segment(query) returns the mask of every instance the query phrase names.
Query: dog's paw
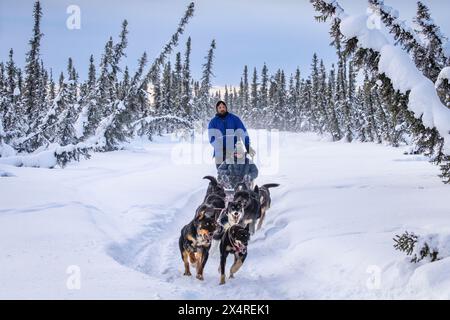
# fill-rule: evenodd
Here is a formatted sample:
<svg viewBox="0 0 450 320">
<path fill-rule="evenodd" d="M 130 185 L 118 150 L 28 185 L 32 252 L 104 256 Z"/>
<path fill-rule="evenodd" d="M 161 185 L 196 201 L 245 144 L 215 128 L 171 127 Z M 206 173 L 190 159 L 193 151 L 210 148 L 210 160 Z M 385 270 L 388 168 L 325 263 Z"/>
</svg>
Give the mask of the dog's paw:
<svg viewBox="0 0 450 320">
<path fill-rule="evenodd" d="M 230 279 L 234 278 L 234 276 L 231 272 L 229 277 Z"/>
<path fill-rule="evenodd" d="M 196 278 L 199 280 L 202 280 L 203 281 L 204 279 L 203 275 L 197 274 Z"/>
<path fill-rule="evenodd" d="M 225 275 L 221 275 L 220 281 L 219 285 L 224 285 L 225 283 Z"/>
<path fill-rule="evenodd" d="M 185 271 L 184 276 L 190 276 L 193 275 L 189 272 L 186 272 Z"/>
</svg>

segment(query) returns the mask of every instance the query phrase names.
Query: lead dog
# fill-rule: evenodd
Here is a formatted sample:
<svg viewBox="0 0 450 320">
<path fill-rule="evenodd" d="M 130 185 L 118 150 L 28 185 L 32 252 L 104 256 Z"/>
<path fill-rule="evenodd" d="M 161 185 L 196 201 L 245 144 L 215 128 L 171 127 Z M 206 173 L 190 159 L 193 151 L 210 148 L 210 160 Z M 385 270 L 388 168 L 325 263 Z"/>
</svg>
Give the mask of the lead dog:
<svg viewBox="0 0 450 320">
<path fill-rule="evenodd" d="M 220 245 L 220 254 L 221 254 L 219 270 L 220 274 L 220 283 L 221 285 L 225 284 L 225 273 L 226 259 L 230 253 L 234 254 L 234 262 L 230 269 L 230 278 L 234 278 L 234 274 L 237 272 L 244 262 L 247 256 L 247 248 L 250 235 L 249 231 L 241 226 L 236 224 L 226 230 L 222 238 Z"/>
<path fill-rule="evenodd" d="M 203 270 L 208 258 L 213 233 L 216 229 L 217 225 L 214 208 L 210 205 L 202 204 L 197 210 L 196 215 L 193 220 L 182 228 L 179 240 L 179 247 L 182 259 L 184 263 L 185 270 L 184 275 L 189 276 L 191 275 L 189 263 L 196 267 L 197 274 L 196 278 L 203 281 Z"/>
</svg>

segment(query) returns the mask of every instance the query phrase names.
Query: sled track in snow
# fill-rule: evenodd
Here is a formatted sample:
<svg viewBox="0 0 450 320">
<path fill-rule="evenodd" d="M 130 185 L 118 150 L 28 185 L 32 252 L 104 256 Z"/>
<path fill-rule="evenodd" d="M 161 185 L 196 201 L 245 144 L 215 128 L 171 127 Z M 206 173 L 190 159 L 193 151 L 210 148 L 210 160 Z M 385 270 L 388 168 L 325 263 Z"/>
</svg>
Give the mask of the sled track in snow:
<svg viewBox="0 0 450 320">
<path fill-rule="evenodd" d="M 161 278 L 162 275 L 167 276 L 165 280 L 170 281 L 178 271 L 174 269 L 176 265 L 174 261 L 179 259 L 178 238 L 182 226 L 193 217 L 195 204 L 203 195 L 204 188 L 200 188 L 180 199 L 173 207 L 149 205 L 146 209 L 154 212 L 147 222 L 143 231 L 135 236 L 128 239 L 124 242 L 117 242 L 110 244 L 107 248 L 107 252 L 114 260 L 123 265 L 154 277 Z"/>
</svg>

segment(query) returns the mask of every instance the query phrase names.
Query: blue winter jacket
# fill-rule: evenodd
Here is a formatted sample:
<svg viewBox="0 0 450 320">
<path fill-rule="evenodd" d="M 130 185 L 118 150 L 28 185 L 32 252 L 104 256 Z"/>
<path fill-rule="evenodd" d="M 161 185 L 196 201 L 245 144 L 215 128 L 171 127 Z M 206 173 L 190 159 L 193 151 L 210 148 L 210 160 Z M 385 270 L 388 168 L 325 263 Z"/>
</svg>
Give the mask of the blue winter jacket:
<svg viewBox="0 0 450 320">
<path fill-rule="evenodd" d="M 216 139 L 221 138 L 215 134 L 215 130 L 210 129 L 216 129 L 220 131 L 223 143 L 222 145 L 223 149 L 223 157 L 225 157 L 227 151 L 226 148 L 226 140 L 227 129 L 233 130 L 232 134 L 234 135 L 232 148 L 233 149 L 229 151 L 234 151 L 238 138 L 244 142 L 245 147 L 247 151 L 249 151 L 250 141 L 247 131 L 243 123 L 239 117 L 231 113 L 227 113 L 223 118 L 216 114 L 216 115 L 210 122 L 208 128 L 209 138 L 210 142 L 214 148 L 214 156 L 216 156 L 216 152 L 220 153 L 220 144 L 218 144 Z M 235 132 L 233 131 L 239 129 L 241 130 Z"/>
</svg>

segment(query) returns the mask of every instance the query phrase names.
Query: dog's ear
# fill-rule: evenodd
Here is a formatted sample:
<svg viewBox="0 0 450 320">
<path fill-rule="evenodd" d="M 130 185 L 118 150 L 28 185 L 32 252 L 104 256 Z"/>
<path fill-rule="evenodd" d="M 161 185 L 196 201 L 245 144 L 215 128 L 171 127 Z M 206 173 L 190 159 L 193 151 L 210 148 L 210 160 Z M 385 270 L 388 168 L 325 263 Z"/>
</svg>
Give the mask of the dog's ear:
<svg viewBox="0 0 450 320">
<path fill-rule="evenodd" d="M 208 206 L 204 204 L 203 204 L 199 206 L 196 211 L 196 216 L 194 217 L 198 220 L 201 220 L 205 217 Z"/>
<path fill-rule="evenodd" d="M 259 193 L 259 188 L 257 184 L 254 188 L 254 192 L 257 193 Z"/>
</svg>

